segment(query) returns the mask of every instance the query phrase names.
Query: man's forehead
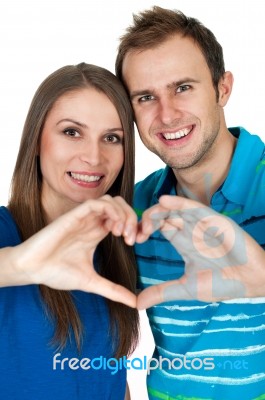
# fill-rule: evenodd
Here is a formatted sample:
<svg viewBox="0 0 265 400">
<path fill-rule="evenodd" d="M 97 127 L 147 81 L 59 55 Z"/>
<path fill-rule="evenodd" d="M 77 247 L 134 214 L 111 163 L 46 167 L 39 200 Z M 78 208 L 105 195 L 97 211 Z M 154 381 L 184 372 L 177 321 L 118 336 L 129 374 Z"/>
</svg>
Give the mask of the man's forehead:
<svg viewBox="0 0 265 400">
<path fill-rule="evenodd" d="M 191 58 L 193 54 L 199 62 L 198 58 L 204 61 L 206 61 L 201 49 L 193 39 L 189 37 L 185 37 L 178 35 L 173 35 L 157 45 L 152 47 L 136 49 L 130 49 L 125 55 L 123 61 L 123 73 L 127 72 L 133 67 L 135 70 L 140 63 L 141 70 L 145 65 L 152 66 L 156 66 L 160 64 L 172 62 L 173 63 L 177 61 L 180 63 L 182 58 Z"/>
<path fill-rule="evenodd" d="M 141 53 L 132 52 L 128 53 L 124 61 L 123 68 L 123 79 L 131 95 L 134 92 L 145 91 L 151 93 L 158 89 L 169 90 L 184 83 L 198 82 L 203 75 L 211 76 L 207 63 L 202 55 L 199 59 L 198 54 L 192 55 L 187 54 L 183 57 L 179 54 L 170 55 L 171 53 L 166 53 L 164 58 L 161 53 L 154 54 L 146 51 Z"/>
</svg>

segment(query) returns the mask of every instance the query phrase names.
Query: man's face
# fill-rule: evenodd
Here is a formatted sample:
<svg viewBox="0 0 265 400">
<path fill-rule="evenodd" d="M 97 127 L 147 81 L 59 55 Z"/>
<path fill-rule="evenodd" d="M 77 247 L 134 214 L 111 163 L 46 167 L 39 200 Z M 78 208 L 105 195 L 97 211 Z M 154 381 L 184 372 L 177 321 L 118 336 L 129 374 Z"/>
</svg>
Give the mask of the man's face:
<svg viewBox="0 0 265 400">
<path fill-rule="evenodd" d="M 224 130 L 224 121 L 222 109 L 228 99 L 217 101 L 210 71 L 201 51 L 190 38 L 185 38 L 175 35 L 153 49 L 149 49 L 141 51 L 131 51 L 125 57 L 123 65 L 123 76 L 129 91 L 135 114 L 138 129 L 142 140 L 146 147 L 160 157 L 164 162 L 175 170 L 186 168 L 196 165 L 208 156 L 215 143 L 220 131 Z"/>
</svg>

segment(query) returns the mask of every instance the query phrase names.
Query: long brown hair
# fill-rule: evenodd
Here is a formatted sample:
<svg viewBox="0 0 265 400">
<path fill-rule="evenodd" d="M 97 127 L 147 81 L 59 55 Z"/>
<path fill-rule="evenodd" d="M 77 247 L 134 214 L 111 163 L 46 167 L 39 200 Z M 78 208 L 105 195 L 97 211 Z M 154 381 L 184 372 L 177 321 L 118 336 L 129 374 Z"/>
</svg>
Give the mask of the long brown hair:
<svg viewBox="0 0 265 400">
<path fill-rule="evenodd" d="M 127 53 L 131 51 L 145 50 L 156 47 L 170 37 L 176 34 L 193 39 L 195 44 L 201 49 L 211 73 L 213 85 L 218 99 L 219 95 L 218 88 L 218 84 L 225 71 L 223 55 L 223 51 L 221 46 L 216 39 L 213 33 L 198 20 L 187 16 L 178 10 L 165 9 L 161 7 L 155 6 L 152 8 L 133 15 L 133 24 L 127 28 L 125 34 L 121 36 L 116 61 L 116 74 L 120 80 L 123 80 L 122 71 L 122 67 L 124 59 Z"/>
<path fill-rule="evenodd" d="M 8 207 L 18 226 L 23 240 L 27 239 L 46 225 L 44 212 L 41 202 L 42 177 L 39 165 L 38 149 L 40 138 L 46 117 L 56 100 L 66 92 L 85 88 L 92 87 L 106 94 L 117 110 L 124 132 L 124 165 L 116 180 L 108 192 L 111 196 L 120 195 L 131 205 L 132 201 L 134 180 L 134 136 L 133 115 L 130 103 L 127 98 L 125 90 L 114 74 L 103 68 L 91 64 L 81 63 L 81 64 L 62 67 L 47 77 L 38 88 L 32 100 L 24 126 L 18 155 L 13 175 L 10 198 Z M 40 290 L 46 310 L 55 322 L 55 330 L 53 342 L 63 348 L 70 337 L 72 329 L 78 349 L 81 349 L 82 335 L 82 325 L 70 292 L 57 290 L 41 285 Z M 134 292 L 136 285 L 136 266 L 132 247 L 125 245 L 122 239 L 109 235 L 99 244 L 100 264 L 100 274 L 116 283 L 120 284 Z M 117 302 L 107 301 L 110 315 L 111 329 L 116 357 L 129 354 L 134 350 L 138 339 L 138 312 L 134 309 Z"/>
</svg>

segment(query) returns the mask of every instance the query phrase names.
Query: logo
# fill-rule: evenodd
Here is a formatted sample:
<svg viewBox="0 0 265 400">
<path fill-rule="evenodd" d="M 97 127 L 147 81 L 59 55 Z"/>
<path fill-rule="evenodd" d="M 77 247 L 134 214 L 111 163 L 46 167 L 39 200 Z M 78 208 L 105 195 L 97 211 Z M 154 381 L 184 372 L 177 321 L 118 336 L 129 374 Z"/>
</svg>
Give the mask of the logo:
<svg viewBox="0 0 265 400">
<path fill-rule="evenodd" d="M 176 299 L 176 292 L 182 298 L 202 299 L 205 278 L 209 283 L 209 276 L 212 282 L 211 289 L 211 293 L 208 292 L 208 297 L 215 298 L 221 298 L 244 297 L 245 293 L 245 286 L 239 280 L 233 279 L 227 279 L 225 273 L 225 268 L 238 267 L 246 263 L 247 257 L 243 230 L 233 221 L 229 218 L 222 216 L 213 210 L 207 207 L 196 207 L 188 209 L 168 211 L 155 213 L 151 216 L 154 229 L 159 229 L 163 235 L 181 255 L 185 263 L 185 278 L 182 283 L 170 284 L 163 291 L 165 301 L 170 301 Z"/>
</svg>

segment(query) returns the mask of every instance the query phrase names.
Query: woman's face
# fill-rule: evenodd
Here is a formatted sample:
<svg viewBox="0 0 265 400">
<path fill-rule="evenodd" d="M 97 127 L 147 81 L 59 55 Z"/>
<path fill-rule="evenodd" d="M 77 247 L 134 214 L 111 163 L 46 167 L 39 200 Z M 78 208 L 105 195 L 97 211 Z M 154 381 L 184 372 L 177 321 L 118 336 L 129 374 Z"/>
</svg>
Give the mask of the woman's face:
<svg viewBox="0 0 265 400">
<path fill-rule="evenodd" d="M 123 165 L 124 160 L 123 145 L 124 132 L 116 108 L 105 94 L 93 88 L 85 88 L 66 93 L 57 100 L 48 114 L 43 129 L 40 142 L 40 165 L 43 178 L 42 189 L 42 203 L 49 219 L 52 220 L 72 208 L 88 199 L 95 199 L 105 194 L 115 181 Z"/>
</svg>

